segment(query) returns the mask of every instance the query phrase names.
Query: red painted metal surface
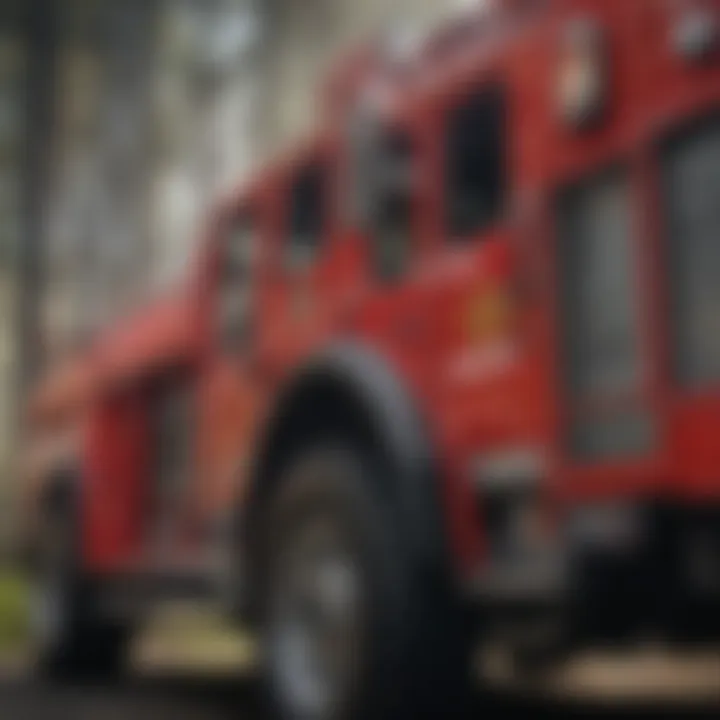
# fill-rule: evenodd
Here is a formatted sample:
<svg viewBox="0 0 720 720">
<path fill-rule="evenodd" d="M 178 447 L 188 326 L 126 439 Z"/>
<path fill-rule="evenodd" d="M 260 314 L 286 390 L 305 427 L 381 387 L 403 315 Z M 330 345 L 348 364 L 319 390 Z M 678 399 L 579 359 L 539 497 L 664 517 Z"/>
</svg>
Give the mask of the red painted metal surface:
<svg viewBox="0 0 720 720">
<path fill-rule="evenodd" d="M 109 385 L 143 375 L 165 364 L 172 365 L 183 360 L 188 362 L 198 353 L 198 341 L 190 305 L 191 299 L 186 292 L 177 292 L 162 298 L 113 328 L 99 340 L 95 350 L 103 384 Z"/>
</svg>

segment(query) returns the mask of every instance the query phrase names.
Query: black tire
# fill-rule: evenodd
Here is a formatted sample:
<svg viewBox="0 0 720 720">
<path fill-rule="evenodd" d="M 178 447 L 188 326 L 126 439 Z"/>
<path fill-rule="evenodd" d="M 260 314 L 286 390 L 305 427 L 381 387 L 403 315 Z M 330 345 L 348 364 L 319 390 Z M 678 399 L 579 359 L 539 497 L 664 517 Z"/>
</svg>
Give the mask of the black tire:
<svg viewBox="0 0 720 720">
<path fill-rule="evenodd" d="M 267 693 L 275 716 L 285 720 L 362 720 L 396 720 L 419 717 L 463 717 L 468 708 L 471 682 L 470 653 L 473 646 L 472 627 L 445 577 L 422 572 L 411 559 L 389 503 L 381 497 L 383 466 L 352 445 L 323 443 L 299 454 L 288 464 L 269 516 L 264 629 L 267 653 Z M 358 589 L 353 603 L 355 628 L 334 639 L 333 653 L 341 652 L 342 658 L 323 658 L 332 668 L 330 699 L 314 709 L 297 702 L 297 695 L 287 689 L 289 672 L 281 667 L 283 653 L 281 639 L 287 624 L 280 606 L 293 604 L 294 592 L 289 578 L 303 553 L 299 550 L 311 532 L 313 527 L 322 553 L 322 542 L 332 546 L 331 555 L 340 547 L 354 567 L 355 581 L 347 584 Z M 323 542 L 317 524 L 331 528 Z M 302 578 L 320 578 L 306 571 Z"/>
<path fill-rule="evenodd" d="M 125 665 L 125 653 L 130 633 L 127 627 L 103 617 L 98 608 L 96 588 L 90 580 L 82 574 L 79 566 L 75 504 L 69 494 L 45 510 L 35 558 L 35 574 L 33 592 L 32 632 L 37 671 L 44 679 L 67 682 L 116 680 L 121 674 Z"/>
</svg>

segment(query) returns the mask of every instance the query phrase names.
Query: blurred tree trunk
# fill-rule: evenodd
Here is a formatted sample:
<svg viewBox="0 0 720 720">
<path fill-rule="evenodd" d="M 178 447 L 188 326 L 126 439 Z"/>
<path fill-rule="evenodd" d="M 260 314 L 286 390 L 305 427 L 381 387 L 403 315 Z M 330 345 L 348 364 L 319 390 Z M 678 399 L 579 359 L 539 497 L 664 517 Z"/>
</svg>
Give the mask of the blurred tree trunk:
<svg viewBox="0 0 720 720">
<path fill-rule="evenodd" d="M 40 310 L 44 284 L 44 244 L 53 117 L 53 99 L 56 74 L 57 23 L 60 0 L 25 0 L 24 34 L 26 46 L 25 111 L 25 136 L 22 160 L 24 179 L 21 243 L 18 252 L 18 311 L 17 322 L 18 356 L 18 400 L 22 405 L 28 388 L 41 368 L 43 360 L 43 339 L 41 335 Z"/>
</svg>

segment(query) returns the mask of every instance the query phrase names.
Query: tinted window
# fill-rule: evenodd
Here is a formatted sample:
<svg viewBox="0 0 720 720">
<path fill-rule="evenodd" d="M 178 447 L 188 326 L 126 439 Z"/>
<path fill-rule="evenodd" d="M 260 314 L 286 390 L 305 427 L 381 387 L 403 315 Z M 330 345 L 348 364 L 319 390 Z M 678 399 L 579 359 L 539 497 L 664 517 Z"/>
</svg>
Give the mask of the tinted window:
<svg viewBox="0 0 720 720">
<path fill-rule="evenodd" d="M 626 392 L 636 388 L 639 377 L 639 358 L 637 318 L 635 303 L 635 263 L 632 242 L 628 179 L 624 173 L 614 173 L 570 190 L 561 201 L 560 260 L 562 267 L 566 373 L 573 396 L 585 398 Z"/>
<path fill-rule="evenodd" d="M 389 280 L 402 276 L 407 268 L 411 256 L 412 242 L 412 227 L 413 161 L 412 146 L 408 137 L 401 132 L 388 131 L 379 139 L 380 147 L 379 177 L 375 178 L 377 185 L 375 199 L 374 218 L 371 231 L 372 255 L 375 274 L 382 279 Z"/>
<path fill-rule="evenodd" d="M 496 89 L 484 89 L 469 96 L 450 113 L 446 133 L 446 187 L 445 202 L 446 226 L 451 238 L 462 238 L 481 231 L 492 225 L 499 219 L 504 201 L 505 187 L 505 128 L 504 105 L 501 90 Z"/>
<path fill-rule="evenodd" d="M 677 376 L 685 384 L 696 385 L 720 379 L 720 120 L 696 128 L 667 145 L 663 159 L 666 209 L 668 229 L 667 234 L 673 345 L 672 352 Z"/>
<path fill-rule="evenodd" d="M 559 207 L 559 231 L 558 256 L 561 280 L 560 304 L 563 352 L 562 377 L 573 419 L 568 438 L 572 453 L 585 459 L 602 459 L 611 456 L 635 455 L 645 451 L 655 442 L 653 418 L 636 398 L 641 386 L 641 369 L 637 275 L 632 216 L 630 184 L 627 174 L 621 171 L 606 174 L 572 188 L 562 196 Z M 593 404 L 605 400 L 614 400 L 607 410 Z"/>
<path fill-rule="evenodd" d="M 643 409 L 627 408 L 617 412 L 576 419 L 571 430 L 570 446 L 575 456 L 586 460 L 601 459 L 610 457 L 633 456 L 652 447 L 655 441 L 655 426 L 651 414 Z"/>
<path fill-rule="evenodd" d="M 305 267 L 314 261 L 320 248 L 325 228 L 324 174 L 320 165 L 314 164 L 301 169 L 290 187 L 289 206 L 289 219 L 288 232 L 285 249 L 285 264 L 287 268 L 294 269 Z"/>
</svg>

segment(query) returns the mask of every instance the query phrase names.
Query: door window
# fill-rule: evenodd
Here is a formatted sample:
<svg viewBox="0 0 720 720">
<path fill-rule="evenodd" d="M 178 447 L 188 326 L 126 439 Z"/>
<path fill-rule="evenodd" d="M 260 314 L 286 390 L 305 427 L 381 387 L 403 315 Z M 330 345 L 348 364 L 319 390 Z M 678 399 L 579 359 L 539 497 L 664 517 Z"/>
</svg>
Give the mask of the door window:
<svg viewBox="0 0 720 720">
<path fill-rule="evenodd" d="M 372 264 L 375 276 L 384 281 L 397 280 L 406 273 L 412 253 L 413 179 L 413 154 L 411 142 L 407 135 L 399 131 L 387 130 L 381 138 L 380 161 L 378 169 L 376 201 L 372 226 L 370 235 Z"/>
<path fill-rule="evenodd" d="M 321 249 L 325 231 L 326 216 L 324 172 L 320 163 L 312 163 L 302 168 L 297 174 L 290 188 L 288 230 L 284 250 L 284 262 L 286 270 L 295 271 L 305 269 L 313 265 Z"/>
<path fill-rule="evenodd" d="M 447 121 L 445 144 L 445 224 L 449 239 L 462 240 L 488 229 L 498 221 L 503 211 L 506 189 L 505 147 L 506 129 L 503 94 L 500 89 L 484 87 L 466 97 L 452 111 Z"/>
</svg>

